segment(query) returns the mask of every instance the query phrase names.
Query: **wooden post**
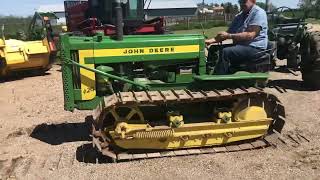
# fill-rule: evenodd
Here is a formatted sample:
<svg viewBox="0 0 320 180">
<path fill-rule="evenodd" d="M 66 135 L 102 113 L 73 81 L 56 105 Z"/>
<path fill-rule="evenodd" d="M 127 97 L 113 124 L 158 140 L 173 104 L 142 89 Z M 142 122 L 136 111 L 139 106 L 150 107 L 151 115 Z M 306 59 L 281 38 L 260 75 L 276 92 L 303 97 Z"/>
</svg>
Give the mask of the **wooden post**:
<svg viewBox="0 0 320 180">
<path fill-rule="evenodd" d="M 190 27 L 190 17 L 187 17 L 187 28 L 189 31 Z"/>
<path fill-rule="evenodd" d="M 266 0 L 266 4 L 265 9 L 266 12 L 269 12 L 269 7 L 270 3 L 269 5 L 269 0 Z"/>
<path fill-rule="evenodd" d="M 205 19 L 205 25 L 207 22 L 207 14 L 205 12 L 204 21 Z"/>
</svg>

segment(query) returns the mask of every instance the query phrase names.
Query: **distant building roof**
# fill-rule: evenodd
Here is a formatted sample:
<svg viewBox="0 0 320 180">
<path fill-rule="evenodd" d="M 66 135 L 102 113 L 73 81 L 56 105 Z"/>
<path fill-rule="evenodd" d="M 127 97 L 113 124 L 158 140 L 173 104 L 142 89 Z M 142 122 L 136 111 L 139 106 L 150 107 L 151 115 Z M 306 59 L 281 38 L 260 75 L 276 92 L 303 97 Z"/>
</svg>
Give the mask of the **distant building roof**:
<svg viewBox="0 0 320 180">
<path fill-rule="evenodd" d="M 224 10 L 224 7 L 220 6 L 216 6 L 218 7 L 213 7 L 214 12 L 215 11 Z"/>
<path fill-rule="evenodd" d="M 149 7 L 145 6 L 148 17 L 149 16 L 157 17 L 158 16 L 195 16 L 198 10 L 197 5 L 194 0 L 182 0 L 184 1 L 178 0 L 169 0 L 165 1 L 161 0 L 152 0 L 152 1 Z"/>
<path fill-rule="evenodd" d="M 197 10 L 197 4 L 192 0 L 182 0 L 184 1 L 178 0 L 169 0 L 165 1 L 161 0 L 152 0 L 152 1 L 146 13 L 150 16 L 193 16 L 196 14 Z M 65 11 L 64 6 L 64 4 L 50 4 L 48 5 L 42 5 L 36 10 L 39 12 L 48 12 L 61 13 Z M 144 7 L 147 8 L 147 5 Z"/>
<path fill-rule="evenodd" d="M 42 5 L 36 10 L 39 12 L 63 12 L 65 11 L 64 6 L 64 4 L 52 4 L 48 5 Z"/>
<path fill-rule="evenodd" d="M 149 9 L 163 9 L 180 8 L 197 8 L 197 4 L 192 0 L 182 0 L 184 1 L 178 0 L 169 0 L 165 1 L 161 0 L 152 0 L 151 4 L 150 5 Z"/>
<path fill-rule="evenodd" d="M 189 16 L 195 16 L 197 13 L 198 8 L 168 8 L 166 9 L 150 9 L 146 10 L 147 15 L 152 17 L 156 17 L 167 16 L 165 17 L 174 16 L 180 16 L 184 17 Z"/>
</svg>

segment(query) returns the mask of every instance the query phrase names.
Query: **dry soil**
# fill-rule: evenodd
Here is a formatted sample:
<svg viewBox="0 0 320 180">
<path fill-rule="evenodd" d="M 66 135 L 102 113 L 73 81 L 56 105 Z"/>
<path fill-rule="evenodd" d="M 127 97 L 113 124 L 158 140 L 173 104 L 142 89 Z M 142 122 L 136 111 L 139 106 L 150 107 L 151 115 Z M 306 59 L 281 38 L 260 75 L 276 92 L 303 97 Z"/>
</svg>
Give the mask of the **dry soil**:
<svg viewBox="0 0 320 180">
<path fill-rule="evenodd" d="M 297 147 L 272 148 L 232 153 L 217 154 L 145 160 L 113 164 L 109 163 L 101 164 L 84 163 L 81 155 L 90 144 L 88 134 L 88 125 L 85 121 L 86 117 L 92 113 L 88 111 L 71 113 L 63 110 L 63 97 L 60 66 L 55 66 L 45 76 L 29 77 L 7 81 L 0 83 L 0 179 L 138 179 L 215 179 L 219 178 L 228 179 L 318 179 L 320 175 L 320 129 L 320 91 L 310 91 L 302 87 L 301 75 L 295 76 L 287 72 L 283 73 L 277 72 L 272 73 L 272 85 L 276 85 L 287 92 L 281 93 L 273 88 L 268 88 L 267 91 L 279 97 L 286 108 L 287 120 L 284 133 L 299 132 L 306 136 L 311 142 L 302 144 Z"/>
</svg>

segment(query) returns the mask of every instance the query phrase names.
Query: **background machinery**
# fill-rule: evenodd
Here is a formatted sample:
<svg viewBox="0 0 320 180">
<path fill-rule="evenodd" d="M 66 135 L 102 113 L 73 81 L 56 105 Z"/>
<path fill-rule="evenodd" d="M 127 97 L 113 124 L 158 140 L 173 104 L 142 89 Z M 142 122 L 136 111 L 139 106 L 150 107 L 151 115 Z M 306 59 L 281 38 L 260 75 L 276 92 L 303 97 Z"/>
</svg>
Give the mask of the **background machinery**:
<svg viewBox="0 0 320 180">
<path fill-rule="evenodd" d="M 54 14 L 50 13 L 40 13 L 36 12 L 31 23 L 27 35 L 21 35 L 23 40 L 12 39 L 6 40 L 4 34 L 4 25 L 2 31 L 2 39 L 0 39 L 0 77 L 8 76 L 10 74 L 14 72 L 18 72 L 26 70 L 40 70 L 41 72 L 45 72 L 51 68 L 51 65 L 55 59 L 56 51 L 50 20 L 58 18 Z"/>
<path fill-rule="evenodd" d="M 259 59 L 256 63 L 262 71 L 271 71 L 276 69 L 276 60 L 285 61 L 286 59 L 286 64 L 285 68 L 291 72 L 300 70 L 302 74 L 302 77 L 305 87 L 316 90 L 320 89 L 320 80 L 319 76 L 320 68 L 319 64 L 320 58 L 320 32 L 313 32 L 309 31 L 307 24 L 304 19 L 295 15 L 294 10 L 287 7 L 280 7 L 268 13 L 269 23 L 269 45 L 265 55 Z M 210 47 L 208 59 L 209 66 L 215 67 L 214 66 L 219 57 L 219 50 L 220 50 L 229 45 L 216 45 Z M 241 67 L 233 67 L 233 69 L 237 70 L 245 68 L 244 70 L 248 71 L 248 66 L 250 69 L 250 65 L 247 64 Z M 256 67 L 252 68 L 256 70 Z"/>
<path fill-rule="evenodd" d="M 303 17 L 297 17 L 293 10 L 287 7 L 280 7 L 269 13 L 269 17 L 270 31 L 269 35 L 270 41 L 276 42 L 276 54 L 275 58 L 282 60 L 287 59 L 287 68 L 291 69 L 296 70 L 300 69 L 302 73 L 302 77 L 304 81 L 307 86 L 316 89 L 320 89 L 320 80 L 319 76 L 320 70 L 320 32 L 312 32 L 308 31 L 307 23 L 305 21 Z"/>
<path fill-rule="evenodd" d="M 80 33 L 88 35 L 93 35 L 99 32 L 104 32 L 105 35 L 115 35 L 116 29 L 115 23 L 116 12 L 115 8 L 116 2 L 109 0 L 110 1 L 100 0 L 90 0 L 86 1 L 65 1 L 65 8 L 67 23 L 68 31 Z M 123 18 L 124 25 L 123 30 L 126 35 L 131 34 L 129 35 L 148 34 L 163 34 L 165 30 L 164 29 L 164 19 L 159 17 L 154 19 L 146 20 L 145 14 L 144 7 L 151 3 L 152 0 L 130 0 L 121 2 L 121 10 Z"/>
<path fill-rule="evenodd" d="M 259 148 L 267 146 L 267 137 L 274 132 L 280 133 L 284 125 L 284 108 L 276 97 L 263 91 L 259 86 L 269 78 L 263 67 L 268 64 L 261 63 L 257 66 L 248 66 L 247 72 L 237 72 L 231 75 L 212 75 L 212 64 L 205 58 L 205 45 L 203 35 L 123 35 L 127 26 L 121 12 L 127 2 L 135 2 L 137 7 L 143 2 L 135 1 L 105 0 L 104 3 L 113 3 L 112 10 L 116 16 L 112 16 L 112 21 L 115 26 L 115 35 L 110 35 L 104 31 L 100 31 L 92 36 L 77 35 L 77 33 L 69 33 L 61 35 L 62 74 L 63 78 L 65 105 L 65 110 L 71 111 L 75 109 L 82 110 L 94 110 L 92 135 L 94 146 L 104 155 L 115 161 L 192 154 L 215 152 L 209 147 L 224 145 L 240 150 Z M 270 61 L 270 56 L 268 52 L 261 57 L 263 62 Z M 105 19 L 111 18 L 107 13 Z"/>
</svg>

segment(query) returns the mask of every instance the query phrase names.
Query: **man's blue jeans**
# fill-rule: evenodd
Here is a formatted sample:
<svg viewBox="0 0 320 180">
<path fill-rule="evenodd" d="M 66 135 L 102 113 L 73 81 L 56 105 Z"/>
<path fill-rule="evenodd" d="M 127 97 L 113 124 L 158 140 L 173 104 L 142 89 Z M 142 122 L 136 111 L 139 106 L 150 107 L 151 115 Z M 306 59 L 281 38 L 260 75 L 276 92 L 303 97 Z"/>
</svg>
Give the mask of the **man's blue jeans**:
<svg viewBox="0 0 320 180">
<path fill-rule="evenodd" d="M 264 51 L 250 46 L 238 45 L 234 45 L 236 46 L 227 47 L 222 50 L 222 53 L 220 58 L 219 56 L 219 60 L 215 67 L 215 74 L 222 75 L 231 73 L 230 67 L 235 67 L 238 65 L 251 62 L 254 63 L 254 61 L 262 55 L 261 51 Z"/>
</svg>

